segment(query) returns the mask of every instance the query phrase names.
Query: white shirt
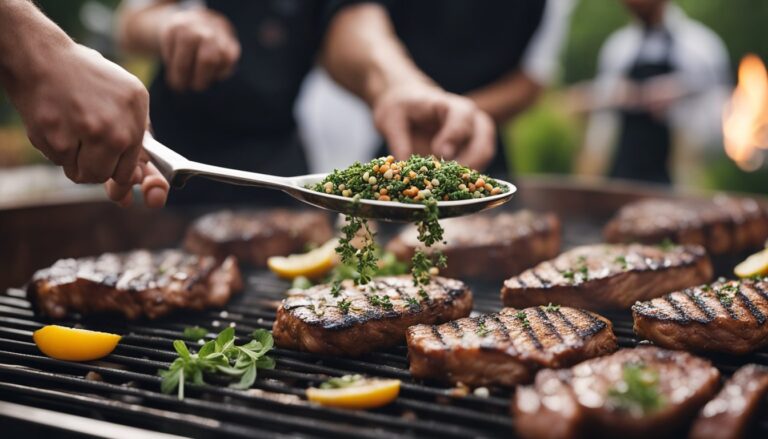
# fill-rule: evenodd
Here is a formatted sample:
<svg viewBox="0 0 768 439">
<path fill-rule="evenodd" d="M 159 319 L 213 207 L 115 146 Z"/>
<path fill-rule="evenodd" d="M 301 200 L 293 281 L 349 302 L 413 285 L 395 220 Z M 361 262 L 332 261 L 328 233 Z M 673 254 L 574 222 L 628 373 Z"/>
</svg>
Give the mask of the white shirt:
<svg viewBox="0 0 768 439">
<path fill-rule="evenodd" d="M 721 39 L 711 30 L 700 23 L 688 18 L 678 6 L 671 3 L 666 6 L 663 19 L 663 30 L 657 29 L 644 36 L 644 30 L 640 23 L 635 22 L 613 33 L 604 44 L 599 55 L 595 94 L 596 105 L 600 107 L 602 102 L 608 102 L 618 82 L 624 77 L 637 59 L 644 61 L 657 61 L 667 56 L 667 45 L 663 31 L 668 32 L 673 40 L 669 58 L 680 81 L 685 87 L 686 96 L 674 103 L 665 115 L 673 131 L 673 144 L 683 147 L 677 149 L 673 161 L 677 162 L 674 174 L 682 179 L 687 179 L 686 173 L 693 170 L 693 166 L 681 166 L 682 156 L 700 156 L 704 152 L 722 147 L 721 117 L 723 106 L 730 91 L 729 61 L 727 51 Z M 615 110 L 597 111 L 590 119 L 585 140 L 585 149 L 590 157 L 610 158 L 620 128 L 619 115 Z M 611 160 L 605 160 L 604 167 L 608 166 Z"/>
</svg>

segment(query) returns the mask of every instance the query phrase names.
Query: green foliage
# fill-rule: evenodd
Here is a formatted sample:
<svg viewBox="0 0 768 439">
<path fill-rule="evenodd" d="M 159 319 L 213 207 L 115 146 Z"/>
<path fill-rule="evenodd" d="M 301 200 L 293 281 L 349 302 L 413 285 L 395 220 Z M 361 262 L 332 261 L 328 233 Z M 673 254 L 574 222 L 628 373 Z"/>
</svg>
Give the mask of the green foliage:
<svg viewBox="0 0 768 439">
<path fill-rule="evenodd" d="M 557 102 L 550 96 L 545 96 L 538 104 L 528 111 L 522 114 L 505 128 L 503 133 L 509 148 L 507 155 L 511 160 L 511 164 L 515 174 L 547 173 L 566 174 L 571 172 L 575 156 L 580 145 L 582 134 L 577 121 L 571 116 L 557 108 Z"/>
</svg>

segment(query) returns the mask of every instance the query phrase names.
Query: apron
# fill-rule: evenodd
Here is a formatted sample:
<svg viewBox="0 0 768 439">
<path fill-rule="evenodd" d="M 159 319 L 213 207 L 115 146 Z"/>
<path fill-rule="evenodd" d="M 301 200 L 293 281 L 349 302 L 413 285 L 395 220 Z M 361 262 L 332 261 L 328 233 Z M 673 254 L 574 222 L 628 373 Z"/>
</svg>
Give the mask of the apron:
<svg viewBox="0 0 768 439">
<path fill-rule="evenodd" d="M 610 177 L 669 184 L 671 181 L 667 163 L 670 154 L 671 142 L 671 133 L 670 128 L 666 121 L 660 119 L 644 109 L 630 109 L 621 111 L 621 128 L 612 169 L 610 173 Z M 635 83 L 640 84 L 651 78 L 673 72 L 674 68 L 671 62 L 672 40 L 668 32 L 665 32 L 666 54 L 660 61 L 644 61 L 637 59 L 629 70 L 627 77 Z"/>
</svg>

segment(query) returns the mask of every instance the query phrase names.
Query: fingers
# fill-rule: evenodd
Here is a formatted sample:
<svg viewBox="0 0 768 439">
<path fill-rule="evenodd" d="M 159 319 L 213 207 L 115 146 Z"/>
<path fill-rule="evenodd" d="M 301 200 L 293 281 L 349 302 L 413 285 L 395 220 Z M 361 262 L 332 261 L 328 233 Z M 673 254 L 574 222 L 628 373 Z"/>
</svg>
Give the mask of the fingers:
<svg viewBox="0 0 768 439">
<path fill-rule="evenodd" d="M 169 85 L 172 89 L 178 92 L 186 91 L 190 87 L 194 70 L 194 65 L 200 39 L 196 34 L 191 34 L 178 30 L 174 33 L 178 35 L 170 37 L 175 40 L 171 45 L 169 56 L 166 60 L 167 69 L 166 78 Z"/>
<path fill-rule="evenodd" d="M 155 166 L 150 162 L 145 163 L 141 162 L 140 166 L 143 174 L 143 178 L 141 184 L 141 190 L 143 195 L 145 206 L 152 208 L 159 208 L 165 205 L 169 190 L 169 184 Z"/>
<path fill-rule="evenodd" d="M 455 159 L 458 151 L 464 147 L 473 137 L 475 125 L 475 114 L 477 110 L 471 105 L 463 101 L 463 99 L 451 99 L 444 103 L 444 115 L 441 128 L 433 139 L 431 144 L 432 150 L 437 156 L 449 159 Z"/>
<path fill-rule="evenodd" d="M 473 169 L 483 170 L 490 162 L 495 154 L 495 126 L 492 120 L 486 113 L 480 112 L 476 112 L 473 117 L 473 131 L 472 136 L 465 148 L 458 153 L 456 160 L 460 163 Z"/>
<path fill-rule="evenodd" d="M 386 109 L 375 113 L 375 124 L 386 142 L 392 155 L 398 160 L 406 160 L 413 152 L 413 147 L 410 132 L 409 122 L 405 113 L 396 109 Z"/>
</svg>

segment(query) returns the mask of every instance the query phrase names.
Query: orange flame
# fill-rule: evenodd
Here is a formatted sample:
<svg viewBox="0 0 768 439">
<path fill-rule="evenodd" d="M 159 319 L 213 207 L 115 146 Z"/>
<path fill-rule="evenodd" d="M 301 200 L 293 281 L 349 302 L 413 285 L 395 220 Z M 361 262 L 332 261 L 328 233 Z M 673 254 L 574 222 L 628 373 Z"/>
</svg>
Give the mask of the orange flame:
<svg viewBox="0 0 768 439">
<path fill-rule="evenodd" d="M 742 169 L 746 171 L 754 171 L 762 165 L 763 161 L 762 153 L 758 149 L 768 149 L 768 74 L 765 66 L 757 56 L 750 54 L 743 58 L 739 66 L 738 75 L 738 83 L 729 102 L 724 111 L 723 118 L 723 130 L 725 149 L 728 156 Z"/>
</svg>

